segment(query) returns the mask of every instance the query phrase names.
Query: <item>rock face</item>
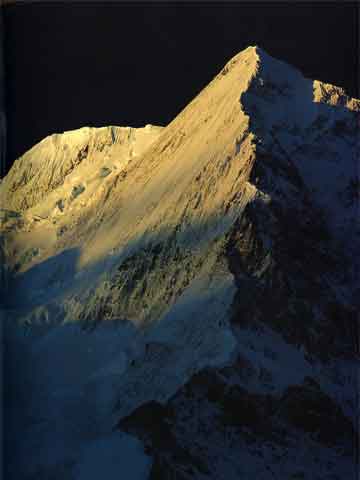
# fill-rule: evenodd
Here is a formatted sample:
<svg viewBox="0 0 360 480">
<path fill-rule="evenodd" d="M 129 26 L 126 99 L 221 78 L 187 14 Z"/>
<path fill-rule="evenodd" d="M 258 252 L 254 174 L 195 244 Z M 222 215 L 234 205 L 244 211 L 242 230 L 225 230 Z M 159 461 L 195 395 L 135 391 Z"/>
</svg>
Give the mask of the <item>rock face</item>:
<svg viewBox="0 0 360 480">
<path fill-rule="evenodd" d="M 233 58 L 214 79 L 167 127 L 83 129 L 49 137 L 18 160 L 0 186 L 3 225 L 0 254 L 5 258 L 7 290 L 4 297 L 5 353 L 8 376 L 7 410 L 8 479 L 73 479 L 102 445 L 123 445 L 124 434 L 138 437 L 146 451 L 134 453 L 134 461 L 147 466 L 137 478 L 165 479 L 276 478 L 355 479 L 357 367 L 356 259 L 359 235 L 357 228 L 357 162 L 360 100 L 348 98 L 340 88 L 304 78 L 299 71 L 251 46 Z M 115 477 L 121 473 L 118 460 L 113 469 Z M 107 439 L 111 432 L 122 440 Z"/>
</svg>

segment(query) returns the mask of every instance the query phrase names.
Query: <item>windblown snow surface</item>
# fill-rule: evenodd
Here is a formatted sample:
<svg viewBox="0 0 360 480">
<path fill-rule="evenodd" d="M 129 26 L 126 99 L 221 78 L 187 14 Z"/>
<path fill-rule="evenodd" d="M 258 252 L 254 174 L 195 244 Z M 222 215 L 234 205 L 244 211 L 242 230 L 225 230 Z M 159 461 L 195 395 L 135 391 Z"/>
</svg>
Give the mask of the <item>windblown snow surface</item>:
<svg viewBox="0 0 360 480">
<path fill-rule="evenodd" d="M 349 98 L 341 88 L 304 78 L 298 70 L 251 46 L 231 59 L 213 81 L 167 126 L 85 128 L 48 137 L 16 161 L 0 185 L 2 230 L 1 237 L 5 380 L 5 476 L 6 480 L 189 479 L 294 479 L 355 480 L 357 469 L 357 369 L 356 278 L 358 177 L 357 170 L 360 101 Z"/>
</svg>

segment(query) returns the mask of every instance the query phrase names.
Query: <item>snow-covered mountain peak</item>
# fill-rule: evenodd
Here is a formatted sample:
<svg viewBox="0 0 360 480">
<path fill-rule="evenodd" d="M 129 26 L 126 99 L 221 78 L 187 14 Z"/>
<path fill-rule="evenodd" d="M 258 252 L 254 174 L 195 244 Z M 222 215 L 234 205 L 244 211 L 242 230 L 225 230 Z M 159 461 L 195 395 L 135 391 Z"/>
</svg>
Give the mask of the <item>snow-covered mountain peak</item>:
<svg viewBox="0 0 360 480">
<path fill-rule="evenodd" d="M 39 203 L 44 197 L 68 182 L 72 183 L 72 177 L 83 177 L 84 180 L 90 178 L 88 169 L 90 166 L 94 174 L 95 168 L 107 167 L 111 168 L 113 164 L 116 170 L 120 165 L 125 165 L 129 159 L 142 153 L 158 136 L 162 128 L 148 125 L 143 128 L 109 126 L 97 128 L 91 127 L 83 127 L 79 129 L 62 133 L 56 133 L 48 136 L 15 161 L 9 173 L 2 181 L 1 192 L 4 202 L 8 208 L 17 211 L 25 211 Z"/>
<path fill-rule="evenodd" d="M 270 432 L 271 462 L 277 478 L 313 478 L 314 471 L 321 478 L 332 448 L 324 445 L 326 434 L 331 429 L 333 445 L 351 446 L 352 422 L 356 408 L 354 344 L 355 330 L 354 254 L 358 245 L 356 226 L 358 180 L 356 171 L 359 100 L 349 99 L 340 88 L 305 78 L 298 70 L 274 58 L 255 45 L 233 57 L 206 88 L 165 128 L 148 125 L 141 129 L 126 127 L 85 128 L 46 138 L 16 162 L 0 186 L 3 225 L 0 251 L 8 272 L 8 288 L 3 297 L 6 308 L 6 340 L 8 360 L 20 368 L 8 395 L 13 402 L 9 415 L 14 425 L 9 450 L 15 453 L 10 467 L 16 480 L 46 478 L 77 479 L 76 471 L 88 470 L 99 437 L 103 453 L 108 445 L 122 445 L 124 439 L 105 437 L 117 424 L 140 437 L 157 457 L 152 478 L 178 477 L 184 471 L 175 458 L 191 464 L 196 474 L 184 478 L 227 478 L 270 478 L 247 439 L 253 429 L 257 443 Z M 165 448 L 155 431 L 148 433 L 147 405 L 160 412 L 167 440 Z M 341 453 L 341 466 L 331 466 L 330 472 L 351 478 L 352 461 Z M 307 464 L 307 472 L 293 472 L 293 462 L 298 460 L 299 442 Z M 285 450 L 289 460 L 277 464 L 275 450 Z M 249 464 L 249 472 L 242 471 L 244 451 Z M 18 466 L 15 455 L 28 460 Z M 55 434 L 57 449 L 50 451 Z M 227 455 L 220 454 L 225 441 Z M 16 437 L 16 428 L 26 433 Z"/>
<path fill-rule="evenodd" d="M 312 80 L 305 77 L 300 70 L 279 59 L 274 58 L 261 48 L 257 46 L 253 46 L 246 49 L 235 56 L 226 64 L 225 69 L 236 68 L 238 74 L 244 74 L 244 64 L 249 65 L 251 69 L 250 80 L 243 94 L 250 93 L 257 96 L 260 103 L 257 107 L 261 110 L 262 102 L 271 102 L 275 105 L 277 101 L 282 103 L 277 105 L 283 107 L 277 109 L 283 116 L 287 115 L 289 119 L 296 120 L 301 125 L 308 125 L 314 118 L 318 110 L 312 103 L 321 103 L 356 111 L 360 109 L 360 101 L 348 96 L 342 88 L 317 80 Z M 291 102 L 292 107 L 289 111 L 286 104 Z M 276 112 L 272 111 L 274 117 Z M 302 103 L 304 107 L 300 108 Z"/>
</svg>

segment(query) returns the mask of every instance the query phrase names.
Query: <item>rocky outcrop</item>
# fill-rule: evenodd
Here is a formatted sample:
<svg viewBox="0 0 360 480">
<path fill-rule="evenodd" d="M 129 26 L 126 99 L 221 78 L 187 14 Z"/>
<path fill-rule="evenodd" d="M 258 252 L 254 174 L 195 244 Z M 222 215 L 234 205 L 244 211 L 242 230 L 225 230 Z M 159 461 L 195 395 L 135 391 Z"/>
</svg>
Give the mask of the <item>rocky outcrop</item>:
<svg viewBox="0 0 360 480">
<path fill-rule="evenodd" d="M 319 447 L 341 449 L 343 455 L 350 459 L 355 447 L 356 438 L 353 426 L 334 402 L 323 392 L 318 384 L 309 378 L 301 385 L 289 386 L 280 396 L 250 392 L 244 388 L 227 382 L 222 369 L 206 369 L 191 378 L 165 405 L 150 402 L 138 408 L 129 416 L 120 421 L 116 427 L 142 439 L 147 450 L 154 458 L 151 478 L 202 478 L 216 479 L 227 463 L 219 454 L 223 450 L 243 474 L 252 475 L 257 471 L 263 478 L 281 475 L 291 478 L 302 472 L 301 478 L 307 478 L 308 474 L 321 475 L 323 468 L 319 463 Z M 306 465 L 292 463 L 296 458 L 296 448 L 301 449 L 304 435 L 308 436 L 308 442 L 313 444 L 314 451 L 308 456 Z M 335 464 L 329 470 L 335 478 L 341 478 L 343 466 Z M 241 469 L 243 455 L 254 458 Z M 271 454 L 266 454 L 261 445 L 270 445 Z M 258 457 L 260 464 L 253 460 Z M 311 472 L 305 472 L 311 466 Z"/>
</svg>

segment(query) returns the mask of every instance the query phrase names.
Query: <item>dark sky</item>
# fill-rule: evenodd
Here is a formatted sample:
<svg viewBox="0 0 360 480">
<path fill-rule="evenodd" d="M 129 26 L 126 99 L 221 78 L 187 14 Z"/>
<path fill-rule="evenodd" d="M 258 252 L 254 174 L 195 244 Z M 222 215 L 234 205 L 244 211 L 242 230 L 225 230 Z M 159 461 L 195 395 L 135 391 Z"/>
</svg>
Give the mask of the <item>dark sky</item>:
<svg viewBox="0 0 360 480">
<path fill-rule="evenodd" d="M 7 149 L 8 166 L 16 158 L 46 135 L 87 125 L 100 126 L 109 124 L 135 126 L 142 126 L 148 123 L 165 125 L 205 86 L 231 57 L 249 45 L 259 45 L 272 55 L 299 67 L 306 76 L 322 80 L 345 87 L 350 94 L 357 96 L 358 22 L 357 4 L 348 2 L 276 2 L 183 3 L 57 2 L 41 3 L 10 4 L 4 8 L 5 40 L 6 105 L 8 130 Z"/>
</svg>

